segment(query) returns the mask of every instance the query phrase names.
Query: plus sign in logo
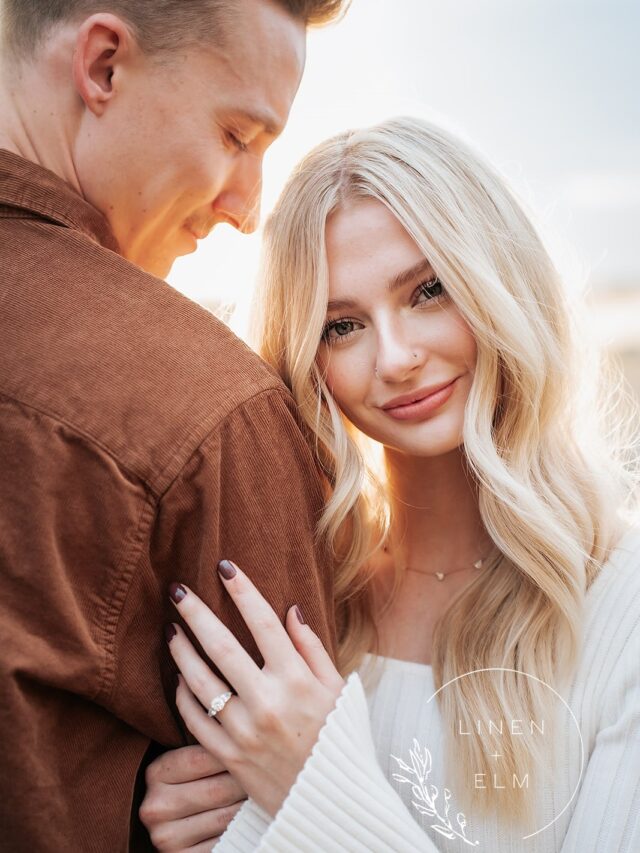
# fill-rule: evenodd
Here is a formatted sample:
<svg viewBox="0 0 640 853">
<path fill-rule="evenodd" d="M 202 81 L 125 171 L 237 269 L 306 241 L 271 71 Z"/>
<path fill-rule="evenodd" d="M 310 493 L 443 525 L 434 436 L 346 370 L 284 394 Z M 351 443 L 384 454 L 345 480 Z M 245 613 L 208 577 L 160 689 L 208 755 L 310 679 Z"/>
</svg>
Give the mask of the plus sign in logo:
<svg viewBox="0 0 640 853">
<path fill-rule="evenodd" d="M 584 743 L 578 722 L 573 711 L 563 697 L 552 687 L 534 675 L 503 667 L 493 667 L 471 671 L 449 681 L 432 694 L 427 701 L 427 706 L 455 683 L 473 676 L 512 673 L 534 681 L 549 692 L 547 708 L 555 710 L 550 719 L 511 719 L 487 717 L 471 719 L 462 715 L 455 722 L 453 733 L 455 738 L 474 738 L 489 761 L 491 772 L 485 767 L 471 772 L 465 783 L 477 792 L 488 792 L 497 797 L 511 786 L 536 797 L 546 790 L 547 795 L 555 795 L 552 775 L 544 775 L 539 756 L 557 759 L 565 748 L 570 750 L 575 782 L 569 791 L 563 779 L 564 802 L 559 803 L 556 795 L 553 800 L 553 819 L 545 821 L 541 816 L 549 813 L 544 809 L 534 810 L 533 824 L 519 836 L 524 841 L 542 833 L 559 820 L 568 810 L 578 791 L 584 768 Z M 435 778 L 432 756 L 429 747 L 415 739 L 406 759 L 392 755 L 399 769 L 392 776 L 397 783 L 410 786 L 412 805 L 435 833 L 465 846 L 480 847 L 473 825 L 464 812 L 454 808 L 455 798 L 451 789 Z M 538 758 L 531 761 L 531 768 L 519 774 L 504 771 L 504 755 L 499 746 L 505 737 L 521 739 L 524 744 L 531 745 L 531 755 Z M 565 752 L 564 765 L 569 761 Z"/>
</svg>

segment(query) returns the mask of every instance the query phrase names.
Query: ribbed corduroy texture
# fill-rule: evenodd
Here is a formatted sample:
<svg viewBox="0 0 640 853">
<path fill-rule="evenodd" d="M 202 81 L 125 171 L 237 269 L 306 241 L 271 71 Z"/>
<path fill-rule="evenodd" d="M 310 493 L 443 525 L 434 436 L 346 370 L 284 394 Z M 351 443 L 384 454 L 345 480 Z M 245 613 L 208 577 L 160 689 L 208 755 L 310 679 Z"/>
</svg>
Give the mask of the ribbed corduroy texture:
<svg viewBox="0 0 640 853">
<path fill-rule="evenodd" d="M 228 557 L 247 570 L 281 616 L 296 602 L 331 650 L 334 646 L 331 568 L 314 547 L 314 527 L 323 505 L 323 487 L 292 400 L 277 376 L 213 316 L 122 258 L 104 218 L 52 173 L 0 150 L 0 613 L 0 849 L 27 853 L 124 853 L 127 849 L 135 778 L 151 741 L 174 747 L 184 742 L 172 708 L 175 687 L 162 624 L 178 618 L 166 591 L 171 580 L 183 581 L 197 591 L 258 658 L 254 643 L 216 575 L 216 562 Z"/>
<path fill-rule="evenodd" d="M 628 533 L 587 594 L 584 647 L 572 684 L 565 698 L 577 719 L 585 745 L 585 768 L 575 797 L 562 814 L 580 777 L 579 741 L 572 723 L 567 725 L 554 748 L 558 761 L 551 786 L 543 791 L 537 829 L 554 821 L 547 829 L 523 841 L 523 831 L 508 830 L 496 820 L 476 820 L 467 813 L 466 837 L 479 844 L 471 847 L 460 839 L 443 838 L 429 827 L 434 821 L 417 813 L 411 788 L 392 779 L 392 773 L 403 773 L 392 755 L 408 760 L 414 738 L 432 752 L 433 768 L 430 781 L 444 787 L 441 719 L 432 696 L 434 689 L 431 667 L 381 658 L 382 674 L 366 701 L 358 674 L 351 675 L 308 760 L 274 821 L 250 801 L 239 811 L 215 853 L 317 853 L 345 851 L 379 853 L 486 850 L 495 853 L 638 853 L 640 849 L 640 531 Z M 455 799 L 451 815 L 455 826 Z"/>
</svg>

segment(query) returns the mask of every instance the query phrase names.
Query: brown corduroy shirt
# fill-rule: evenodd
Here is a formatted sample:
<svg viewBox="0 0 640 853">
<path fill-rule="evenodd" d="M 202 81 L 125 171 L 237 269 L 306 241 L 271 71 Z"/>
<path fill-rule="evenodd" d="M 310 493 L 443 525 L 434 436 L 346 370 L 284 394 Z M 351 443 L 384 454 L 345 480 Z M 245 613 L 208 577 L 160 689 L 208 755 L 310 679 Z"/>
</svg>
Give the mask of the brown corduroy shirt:
<svg viewBox="0 0 640 853">
<path fill-rule="evenodd" d="M 314 527 L 324 501 L 322 482 L 289 395 L 278 377 L 218 320 L 168 286 L 122 258 L 105 218 L 55 175 L 9 152 L 0 151 L 0 704 L 0 849 L 18 853 L 144 850 L 149 844 L 137 821 L 136 779 L 153 742 L 170 748 L 185 743 L 173 706 L 173 673 L 163 637 L 163 624 L 178 618 L 166 594 L 171 580 L 184 581 L 200 594 L 259 660 L 255 645 L 217 578 L 215 566 L 222 557 L 232 559 L 248 572 L 281 616 L 295 602 L 331 651 L 335 649 L 330 565 L 314 545 Z"/>
</svg>

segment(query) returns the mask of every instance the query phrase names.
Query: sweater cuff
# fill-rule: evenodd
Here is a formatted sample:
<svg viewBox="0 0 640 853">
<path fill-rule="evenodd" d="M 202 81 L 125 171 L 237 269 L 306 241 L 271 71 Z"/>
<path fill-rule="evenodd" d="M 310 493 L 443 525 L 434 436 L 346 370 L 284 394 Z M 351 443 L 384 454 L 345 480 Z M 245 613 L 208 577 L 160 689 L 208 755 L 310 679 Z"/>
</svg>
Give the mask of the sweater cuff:
<svg viewBox="0 0 640 853">
<path fill-rule="evenodd" d="M 252 853 L 258 849 L 261 839 L 271 823 L 271 817 L 252 800 L 248 799 L 238 811 L 215 847 L 215 853 Z"/>
<path fill-rule="evenodd" d="M 438 853 L 437 849 L 415 821 L 397 793 L 390 785 L 379 766 L 371 733 L 367 701 L 358 673 L 351 673 L 319 736 L 318 740 L 277 815 L 268 827 L 258 848 L 261 853 L 345 853 L 414 853 L 418 849 L 427 853 Z"/>
</svg>

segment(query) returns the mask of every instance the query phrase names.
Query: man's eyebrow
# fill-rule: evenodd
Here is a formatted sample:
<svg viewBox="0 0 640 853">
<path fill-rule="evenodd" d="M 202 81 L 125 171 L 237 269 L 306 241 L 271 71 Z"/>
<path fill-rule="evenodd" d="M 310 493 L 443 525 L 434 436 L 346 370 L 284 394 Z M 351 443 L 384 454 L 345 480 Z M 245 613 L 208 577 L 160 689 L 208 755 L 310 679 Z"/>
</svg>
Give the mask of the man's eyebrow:
<svg viewBox="0 0 640 853">
<path fill-rule="evenodd" d="M 388 283 L 388 288 L 389 292 L 393 292 L 398 289 L 413 281 L 421 275 L 426 274 L 433 276 L 433 270 L 429 261 L 425 257 L 416 264 L 395 276 Z"/>
<path fill-rule="evenodd" d="M 254 110 L 244 110 L 240 109 L 237 114 L 245 120 L 255 126 L 262 127 L 267 134 L 271 136 L 279 136 L 283 129 L 283 125 L 279 121 L 272 113 L 266 111 Z"/>
</svg>

